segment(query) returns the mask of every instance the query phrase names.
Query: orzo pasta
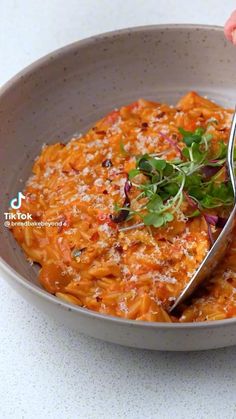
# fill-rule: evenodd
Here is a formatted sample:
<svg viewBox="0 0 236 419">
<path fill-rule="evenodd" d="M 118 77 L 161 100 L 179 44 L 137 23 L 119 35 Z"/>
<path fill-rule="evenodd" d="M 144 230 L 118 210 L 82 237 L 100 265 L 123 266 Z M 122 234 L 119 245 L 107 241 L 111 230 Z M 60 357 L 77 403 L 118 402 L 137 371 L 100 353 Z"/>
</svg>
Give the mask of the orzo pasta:
<svg viewBox="0 0 236 419">
<path fill-rule="evenodd" d="M 33 173 L 24 190 L 25 199 L 20 209 L 21 213 L 30 213 L 35 221 L 61 222 L 61 226 L 12 226 L 12 233 L 29 259 L 40 264 L 39 281 L 47 291 L 66 301 L 98 312 L 130 319 L 160 322 L 177 322 L 213 320 L 236 316 L 236 264 L 235 260 L 236 238 L 233 242 L 224 260 L 213 275 L 206 281 L 191 302 L 182 306 L 179 316 L 168 315 L 167 309 L 189 279 L 209 249 L 212 239 L 209 235 L 209 222 L 212 227 L 212 235 L 216 233 L 215 218 L 226 216 L 228 209 L 208 204 L 207 216 L 194 198 L 194 184 L 187 193 L 183 186 L 181 198 L 177 191 L 171 192 L 176 185 L 180 188 L 178 174 L 173 173 L 171 187 L 165 184 L 166 168 L 173 170 L 166 162 L 175 162 L 178 171 L 185 167 L 188 152 L 195 151 L 197 160 L 199 148 L 184 152 L 185 145 L 183 140 L 189 141 L 188 132 L 196 145 L 198 136 L 210 144 L 211 150 L 227 143 L 231 120 L 232 111 L 225 109 L 191 91 L 175 107 L 148 101 L 142 99 L 112 112 L 98 122 L 84 135 L 74 138 L 66 144 L 45 145 L 33 168 Z M 161 195 L 156 200 L 157 188 L 160 184 L 165 185 L 166 196 Z M 225 172 L 222 168 L 217 182 L 225 183 Z M 189 171 L 192 181 L 198 182 Z M 170 207 L 169 216 L 164 210 Z"/>
</svg>

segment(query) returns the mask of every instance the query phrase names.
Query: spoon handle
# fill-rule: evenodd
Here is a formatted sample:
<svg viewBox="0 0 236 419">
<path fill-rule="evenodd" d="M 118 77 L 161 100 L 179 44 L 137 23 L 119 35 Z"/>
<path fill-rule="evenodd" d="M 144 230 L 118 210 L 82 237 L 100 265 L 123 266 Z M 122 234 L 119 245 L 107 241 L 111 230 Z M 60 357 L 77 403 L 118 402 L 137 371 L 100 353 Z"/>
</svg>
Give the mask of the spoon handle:
<svg viewBox="0 0 236 419">
<path fill-rule="evenodd" d="M 227 168 L 228 172 L 231 182 L 234 194 L 234 199 L 236 202 L 236 180 L 234 166 L 234 149 L 236 133 L 236 109 L 235 107 L 235 112 L 233 118 L 231 127 L 227 153 Z"/>
</svg>

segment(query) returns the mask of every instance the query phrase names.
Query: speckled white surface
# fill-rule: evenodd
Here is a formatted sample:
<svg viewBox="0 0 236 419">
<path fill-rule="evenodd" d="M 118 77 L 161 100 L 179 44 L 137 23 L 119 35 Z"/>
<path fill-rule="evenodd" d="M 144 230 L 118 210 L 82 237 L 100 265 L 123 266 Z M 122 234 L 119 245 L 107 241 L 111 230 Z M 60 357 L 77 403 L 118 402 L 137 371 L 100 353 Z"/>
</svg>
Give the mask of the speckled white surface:
<svg viewBox="0 0 236 419">
<path fill-rule="evenodd" d="M 58 325 L 55 321 L 46 317 L 21 299 L 4 283 L 0 280 L 0 418 L 27 419 L 66 419 L 135 418 L 182 419 L 221 418 L 232 419 L 236 417 L 236 349 L 232 348 L 196 353 L 162 353 L 136 350 L 117 346 L 85 337 Z M 187 0 L 114 0 L 64 0 L 0 0 L 0 85 L 26 65 L 48 52 L 65 44 L 97 33 L 129 26 L 159 23 L 205 23 L 222 25 L 229 14 L 236 6 L 236 0 L 198 0 L 194 2 Z"/>
</svg>

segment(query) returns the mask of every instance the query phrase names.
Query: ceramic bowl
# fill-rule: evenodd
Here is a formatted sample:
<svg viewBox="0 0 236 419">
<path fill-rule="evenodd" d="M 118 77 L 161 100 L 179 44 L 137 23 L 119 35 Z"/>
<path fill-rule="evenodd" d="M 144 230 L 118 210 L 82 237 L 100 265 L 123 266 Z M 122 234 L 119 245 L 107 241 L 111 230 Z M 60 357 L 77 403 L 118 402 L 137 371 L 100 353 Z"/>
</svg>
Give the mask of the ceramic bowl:
<svg viewBox="0 0 236 419">
<path fill-rule="evenodd" d="M 3 87 L 0 92 L 0 151 L 1 164 L 0 168 L 1 182 L 0 186 L 1 206 L 0 275 L 13 287 L 31 303 L 50 315 L 54 316 L 68 327 L 72 327 L 91 336 L 112 342 L 135 347 L 162 350 L 197 350 L 221 347 L 236 344 L 236 319 L 211 322 L 178 324 L 155 323 L 127 320 L 107 316 L 65 303 L 43 290 L 38 283 L 36 268 L 28 263 L 9 231 L 4 225 L 4 212 L 9 206 L 9 202 L 22 188 L 31 171 L 32 165 L 44 142 L 51 143 L 68 140 L 74 133 L 84 132 L 98 119 L 114 108 L 133 101 L 140 97 L 157 101 L 164 101 L 175 104 L 178 98 L 190 90 L 194 90 L 227 106 L 234 106 L 236 94 L 236 49 L 225 41 L 222 28 L 209 26 L 179 25 L 141 27 L 117 31 L 80 41 L 56 51 L 26 68 Z"/>
</svg>

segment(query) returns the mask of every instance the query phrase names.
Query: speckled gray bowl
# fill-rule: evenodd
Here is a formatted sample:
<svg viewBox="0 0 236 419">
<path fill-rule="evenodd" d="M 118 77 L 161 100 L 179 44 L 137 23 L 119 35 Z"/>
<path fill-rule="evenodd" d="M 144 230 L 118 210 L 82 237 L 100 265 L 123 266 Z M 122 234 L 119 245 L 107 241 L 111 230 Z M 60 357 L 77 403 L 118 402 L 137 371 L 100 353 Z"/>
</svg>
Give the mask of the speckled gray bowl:
<svg viewBox="0 0 236 419">
<path fill-rule="evenodd" d="M 72 44 L 49 55 L 30 66 L 5 85 L 0 92 L 0 139 L 1 177 L 0 194 L 1 198 L 0 251 L 1 256 L 0 275 L 24 297 L 30 302 L 45 312 L 56 317 L 66 325 L 97 338 L 125 345 L 160 350 L 197 350 L 221 347 L 236 344 L 236 319 L 221 321 L 189 324 L 173 324 L 137 322 L 101 315 L 94 312 L 64 303 L 43 290 L 38 283 L 35 268 L 29 265 L 9 232 L 3 225 L 3 212 L 8 208 L 10 199 L 20 191 L 31 170 L 32 163 L 44 142 L 51 143 L 68 139 L 76 132 L 83 132 L 96 120 L 112 109 L 141 97 L 173 103 L 188 90 L 195 90 L 216 100 L 225 105 L 234 105 L 236 100 L 236 49 L 226 42 L 221 28 L 208 26 L 176 25 L 153 26 L 130 29 L 110 33 Z"/>
</svg>

